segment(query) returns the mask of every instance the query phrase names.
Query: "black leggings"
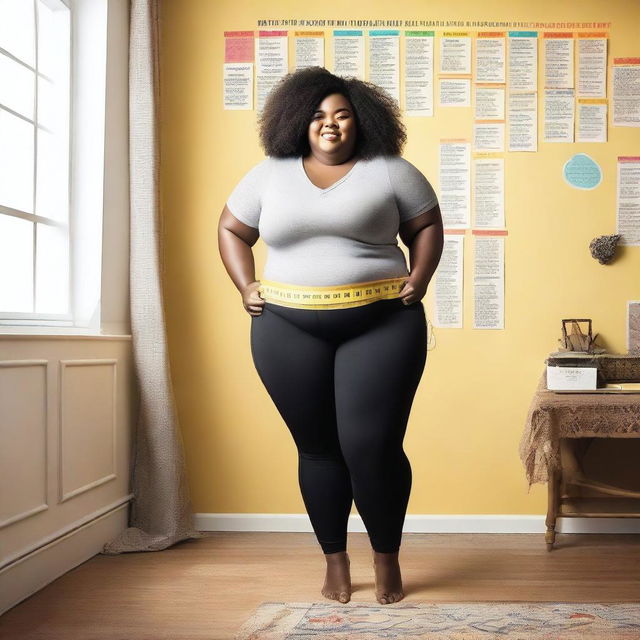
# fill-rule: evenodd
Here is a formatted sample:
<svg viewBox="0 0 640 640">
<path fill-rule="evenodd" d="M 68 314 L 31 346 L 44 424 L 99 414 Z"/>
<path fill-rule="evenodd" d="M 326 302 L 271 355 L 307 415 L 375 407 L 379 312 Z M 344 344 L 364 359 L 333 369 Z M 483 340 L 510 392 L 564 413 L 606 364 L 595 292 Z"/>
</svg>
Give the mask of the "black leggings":
<svg viewBox="0 0 640 640">
<path fill-rule="evenodd" d="M 291 433 L 298 451 L 298 478 L 303 500 L 317 539 L 325 554 L 346 550 L 348 517 L 354 499 L 375 552 L 398 552 L 412 481 L 411 467 L 402 445 L 414 396 L 426 363 L 427 331 L 423 302 L 404 305 L 401 299 L 396 298 L 343 309 L 323 310 L 291 308 L 265 302 L 261 315 L 251 317 L 251 352 L 258 374 Z"/>
</svg>

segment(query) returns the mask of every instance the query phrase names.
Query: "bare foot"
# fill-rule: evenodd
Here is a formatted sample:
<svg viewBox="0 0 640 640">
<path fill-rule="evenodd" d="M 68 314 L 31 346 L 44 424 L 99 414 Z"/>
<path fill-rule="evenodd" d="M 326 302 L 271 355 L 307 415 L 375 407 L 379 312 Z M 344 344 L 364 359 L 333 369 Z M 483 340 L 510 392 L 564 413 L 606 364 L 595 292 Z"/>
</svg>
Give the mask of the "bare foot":
<svg viewBox="0 0 640 640">
<path fill-rule="evenodd" d="M 321 592 L 326 598 L 337 600 L 343 603 L 347 603 L 350 599 L 351 593 L 350 562 L 347 551 L 325 554 L 327 565 L 325 582 Z"/>
<path fill-rule="evenodd" d="M 375 589 L 375 595 L 377 600 L 382 604 L 388 604 L 400 601 L 404 596 L 400 568 L 398 558 L 399 552 L 391 553 L 379 553 L 374 551 Z"/>
</svg>

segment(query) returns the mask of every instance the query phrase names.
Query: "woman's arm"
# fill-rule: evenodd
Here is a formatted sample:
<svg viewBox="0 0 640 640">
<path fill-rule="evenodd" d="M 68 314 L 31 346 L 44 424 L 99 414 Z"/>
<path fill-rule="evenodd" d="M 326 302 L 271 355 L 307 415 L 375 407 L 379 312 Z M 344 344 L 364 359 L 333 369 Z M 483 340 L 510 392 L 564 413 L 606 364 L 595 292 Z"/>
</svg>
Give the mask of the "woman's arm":
<svg viewBox="0 0 640 640">
<path fill-rule="evenodd" d="M 443 226 L 439 204 L 432 209 L 401 224 L 399 228 L 399 235 L 404 244 L 409 248 L 410 256 L 410 274 L 408 280 L 402 288 L 400 297 L 408 304 L 419 301 L 424 297 L 429 283 L 439 263 L 443 248 L 444 241 Z"/>
<path fill-rule="evenodd" d="M 260 236 L 258 230 L 243 223 L 233 216 L 225 204 L 220 217 L 218 227 L 218 244 L 220 255 L 226 270 L 236 287 L 241 293 L 245 310 L 252 315 L 260 315 L 264 302 L 257 290 L 260 283 L 255 278 L 255 265 L 253 253 L 251 248 Z"/>
</svg>

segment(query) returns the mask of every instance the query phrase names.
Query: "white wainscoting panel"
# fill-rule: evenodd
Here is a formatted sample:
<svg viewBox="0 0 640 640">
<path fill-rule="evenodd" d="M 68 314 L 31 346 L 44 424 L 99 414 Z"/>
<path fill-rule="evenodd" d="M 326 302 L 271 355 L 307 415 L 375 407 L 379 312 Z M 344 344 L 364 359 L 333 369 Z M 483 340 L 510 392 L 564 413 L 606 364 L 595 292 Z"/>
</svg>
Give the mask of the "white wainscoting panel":
<svg viewBox="0 0 640 640">
<path fill-rule="evenodd" d="M 60 430 L 59 501 L 63 502 L 116 478 L 116 359 L 111 359 L 60 360 Z"/>
<path fill-rule="evenodd" d="M 36 514 L 47 509 L 47 407 L 47 360 L 0 360 L 0 529 Z M 20 464 L 11 464 L 18 460 Z"/>
</svg>

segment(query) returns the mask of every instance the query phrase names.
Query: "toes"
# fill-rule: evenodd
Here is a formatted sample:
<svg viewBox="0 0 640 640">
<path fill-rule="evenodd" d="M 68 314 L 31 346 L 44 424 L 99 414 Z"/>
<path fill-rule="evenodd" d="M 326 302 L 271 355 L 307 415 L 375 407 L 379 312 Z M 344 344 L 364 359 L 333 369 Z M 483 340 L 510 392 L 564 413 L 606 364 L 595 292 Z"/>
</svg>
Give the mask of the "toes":
<svg viewBox="0 0 640 640">
<path fill-rule="evenodd" d="M 350 595 L 348 592 L 344 592 L 322 591 L 322 595 L 327 598 L 339 601 L 342 603 L 347 603 L 350 599 Z"/>
<path fill-rule="evenodd" d="M 404 597 L 404 593 L 398 593 L 394 592 L 389 594 L 385 593 L 381 595 L 376 595 L 377 600 L 381 604 L 391 604 L 400 601 Z"/>
</svg>

